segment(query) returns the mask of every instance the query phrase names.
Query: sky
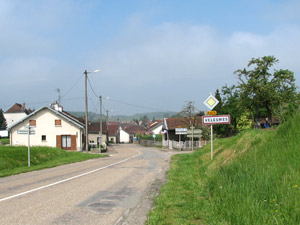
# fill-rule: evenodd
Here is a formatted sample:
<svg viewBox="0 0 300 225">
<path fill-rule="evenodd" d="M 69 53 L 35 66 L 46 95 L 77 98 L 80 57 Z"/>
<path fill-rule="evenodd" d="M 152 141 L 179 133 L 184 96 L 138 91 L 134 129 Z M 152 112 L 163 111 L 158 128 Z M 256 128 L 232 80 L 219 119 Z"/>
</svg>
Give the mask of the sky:
<svg viewBox="0 0 300 225">
<path fill-rule="evenodd" d="M 192 101 L 198 110 L 208 110 L 203 103 L 210 93 L 214 93 L 223 86 L 237 84 L 238 81 L 234 71 L 245 68 L 251 58 L 274 55 L 279 61 L 273 69 L 288 69 L 294 72 L 297 86 L 300 86 L 300 0 L 230 0 L 224 1 L 180 0 L 41 0 L 0 0 L 0 107 L 5 111 L 15 103 L 26 103 L 26 107 L 38 109 L 58 100 L 58 88 L 60 89 L 61 103 L 66 111 L 85 111 L 85 86 L 84 71 L 88 70 L 88 103 L 89 111 L 99 113 L 99 95 L 103 96 L 104 110 L 108 110 L 111 115 L 131 115 L 137 113 L 160 111 L 180 111 L 187 101 Z M 97 68 L 101 72 L 93 73 Z"/>
</svg>

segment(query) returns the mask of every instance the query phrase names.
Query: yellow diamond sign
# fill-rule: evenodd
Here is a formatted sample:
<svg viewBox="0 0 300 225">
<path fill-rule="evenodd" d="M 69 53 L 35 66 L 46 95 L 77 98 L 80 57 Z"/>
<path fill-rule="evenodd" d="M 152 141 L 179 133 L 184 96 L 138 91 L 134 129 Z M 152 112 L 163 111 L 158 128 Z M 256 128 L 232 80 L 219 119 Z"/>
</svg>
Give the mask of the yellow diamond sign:
<svg viewBox="0 0 300 225">
<path fill-rule="evenodd" d="M 204 101 L 204 103 L 211 111 L 219 102 L 214 96 L 213 97 L 211 93 L 208 98 Z"/>
</svg>

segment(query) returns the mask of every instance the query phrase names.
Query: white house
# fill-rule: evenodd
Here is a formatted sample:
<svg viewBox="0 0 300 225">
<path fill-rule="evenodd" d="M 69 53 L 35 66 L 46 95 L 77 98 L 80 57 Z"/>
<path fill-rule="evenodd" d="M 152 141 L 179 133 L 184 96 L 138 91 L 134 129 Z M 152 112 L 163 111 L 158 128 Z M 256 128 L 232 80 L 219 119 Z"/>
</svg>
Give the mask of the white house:
<svg viewBox="0 0 300 225">
<path fill-rule="evenodd" d="M 20 120 L 30 114 L 33 110 L 25 108 L 25 103 L 21 104 L 16 103 L 3 113 L 3 114 L 5 118 L 7 123 L 7 127 L 9 127 L 14 123 Z"/>
<path fill-rule="evenodd" d="M 56 110 L 49 107 L 44 107 L 40 109 L 33 112 L 27 116 L 18 121 L 14 123 L 9 127 L 10 135 L 10 145 L 28 145 L 28 136 L 26 132 L 28 125 L 33 126 L 34 133 L 30 137 L 30 146 L 41 146 L 58 147 L 67 150 L 74 150 L 81 151 L 83 144 L 82 144 L 84 129 L 84 125 L 79 120 L 68 113 L 63 111 L 61 107 L 56 107 Z"/>
<path fill-rule="evenodd" d="M 163 122 L 162 120 L 158 120 L 156 121 L 151 124 L 150 125 L 148 129 L 147 134 L 161 134 L 163 127 Z"/>
<path fill-rule="evenodd" d="M 130 134 L 125 131 L 120 127 L 119 126 L 118 135 L 118 142 L 121 143 L 129 143 L 130 141 Z"/>
</svg>

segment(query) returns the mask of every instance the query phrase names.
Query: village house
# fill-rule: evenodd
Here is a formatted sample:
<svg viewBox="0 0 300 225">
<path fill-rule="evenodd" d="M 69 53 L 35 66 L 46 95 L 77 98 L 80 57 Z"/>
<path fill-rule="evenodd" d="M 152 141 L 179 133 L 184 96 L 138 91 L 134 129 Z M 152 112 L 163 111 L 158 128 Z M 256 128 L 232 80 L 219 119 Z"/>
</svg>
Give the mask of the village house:
<svg viewBox="0 0 300 225">
<path fill-rule="evenodd" d="M 156 134 L 161 134 L 163 127 L 163 120 L 157 120 L 149 124 L 146 134 L 149 135 L 154 134 L 158 135 Z"/>
<path fill-rule="evenodd" d="M 25 117 L 31 113 L 33 112 L 33 110 L 29 108 L 30 109 L 26 109 L 25 107 L 25 103 L 21 104 L 16 103 L 3 113 L 3 114 L 5 118 L 7 123 L 7 127 L 9 127 L 14 123 Z"/>
<path fill-rule="evenodd" d="M 140 125 L 134 124 L 121 124 L 123 125 L 119 126 L 117 137 L 117 143 L 133 143 L 134 139 L 138 138 L 137 137 L 137 134 L 142 134 L 143 136 L 146 132 L 147 131 L 146 128 Z"/>
<path fill-rule="evenodd" d="M 19 120 L 14 123 L 9 127 L 10 135 L 10 145 L 28 145 L 28 126 L 32 127 L 32 133 L 30 136 L 30 146 L 41 146 L 58 147 L 67 150 L 81 151 L 83 146 L 84 124 L 80 122 L 77 118 L 68 113 L 63 111 L 62 107 L 55 104 L 53 108 L 47 107 L 43 107 L 40 109 L 35 111 L 23 118 Z"/>
</svg>

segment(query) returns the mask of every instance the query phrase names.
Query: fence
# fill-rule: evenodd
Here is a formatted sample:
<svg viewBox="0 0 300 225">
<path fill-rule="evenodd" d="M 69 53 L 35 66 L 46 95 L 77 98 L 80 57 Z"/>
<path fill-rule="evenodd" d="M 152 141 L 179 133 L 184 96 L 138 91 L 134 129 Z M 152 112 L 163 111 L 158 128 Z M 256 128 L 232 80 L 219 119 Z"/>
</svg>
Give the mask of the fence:
<svg viewBox="0 0 300 225">
<path fill-rule="evenodd" d="M 181 141 L 167 140 L 163 140 L 163 147 L 168 147 L 170 149 L 174 149 L 172 148 L 179 149 L 191 149 L 193 144 L 194 149 L 195 148 L 200 148 L 207 144 L 208 142 L 207 140 L 195 141 L 192 143 L 192 141 Z"/>
</svg>

